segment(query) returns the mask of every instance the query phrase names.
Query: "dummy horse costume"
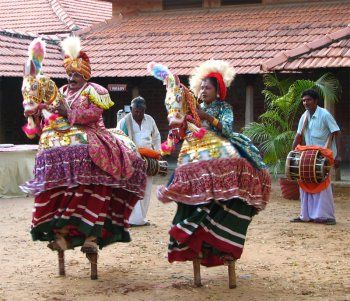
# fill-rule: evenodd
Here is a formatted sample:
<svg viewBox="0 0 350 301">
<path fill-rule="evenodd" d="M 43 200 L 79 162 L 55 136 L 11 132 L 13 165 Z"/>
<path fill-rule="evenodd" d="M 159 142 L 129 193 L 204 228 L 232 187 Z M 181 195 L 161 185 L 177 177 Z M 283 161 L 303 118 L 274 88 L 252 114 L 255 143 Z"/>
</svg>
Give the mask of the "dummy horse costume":
<svg viewBox="0 0 350 301">
<path fill-rule="evenodd" d="M 21 186 L 22 190 L 35 197 L 31 232 L 33 240 L 49 241 L 48 247 L 58 253 L 60 275 L 65 275 L 64 258 L 64 251 L 81 245 L 81 251 L 85 253 L 91 264 L 91 279 L 97 279 L 97 246 L 101 249 L 105 246 L 115 242 L 130 242 L 130 237 L 128 219 L 137 201 L 143 198 L 146 180 L 146 171 L 155 174 L 160 171 L 166 173 L 166 166 L 162 163 L 162 171 L 153 165 L 159 166 L 158 160 L 151 158 L 143 159 L 132 140 L 120 131 L 114 130 L 110 131 L 111 140 L 116 143 L 123 154 L 130 154 L 128 162 L 125 157 L 120 156 L 120 165 L 129 168 L 128 176 L 117 178 L 113 177 L 96 165 L 89 155 L 89 137 L 84 126 L 70 124 L 66 118 L 53 113 L 60 103 L 64 104 L 64 100 L 55 83 L 48 77 L 42 74 L 42 63 L 45 53 L 45 43 L 40 39 L 34 39 L 29 48 L 29 59 L 25 65 L 22 89 L 24 113 L 29 122 L 22 128 L 29 138 L 39 137 L 39 146 L 35 164 L 34 179 Z M 110 100 L 107 90 L 97 84 L 92 84 L 92 92 L 97 93 L 107 104 Z M 92 246 L 86 238 L 90 236 L 97 237 Z M 146 164 L 150 161 L 155 164 Z M 150 165 L 154 167 L 150 171 Z"/>
<path fill-rule="evenodd" d="M 159 188 L 157 194 L 158 199 L 164 203 L 175 201 L 178 206 L 170 231 L 170 241 L 168 247 L 168 262 L 179 261 L 193 261 L 194 277 L 195 286 L 201 286 L 200 265 L 213 266 L 228 264 L 229 288 L 236 288 L 235 262 L 241 255 L 248 226 L 255 214 L 264 209 L 268 202 L 271 185 L 270 175 L 256 152 L 253 157 L 247 152 L 248 148 L 256 150 L 247 137 L 233 132 L 229 139 L 202 127 L 201 121 L 196 111 L 198 101 L 186 86 L 180 83 L 179 78 L 170 72 L 166 66 L 153 62 L 148 64 L 148 69 L 151 74 L 165 84 L 166 88 L 165 106 L 167 110 L 170 129 L 167 141 L 162 144 L 162 150 L 164 154 L 169 154 L 174 150 L 176 142 L 183 141 L 175 171 L 168 184 Z"/>
</svg>

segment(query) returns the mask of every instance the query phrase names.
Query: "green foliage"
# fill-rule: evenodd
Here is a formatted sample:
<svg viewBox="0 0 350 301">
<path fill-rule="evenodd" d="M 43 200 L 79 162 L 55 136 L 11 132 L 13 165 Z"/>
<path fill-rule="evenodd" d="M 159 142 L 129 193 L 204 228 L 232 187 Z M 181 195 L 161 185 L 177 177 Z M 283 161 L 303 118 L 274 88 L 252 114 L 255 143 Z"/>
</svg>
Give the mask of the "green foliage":
<svg viewBox="0 0 350 301">
<path fill-rule="evenodd" d="M 258 146 L 263 156 L 265 163 L 269 166 L 270 170 L 275 176 L 284 171 L 285 161 L 288 154 L 291 149 L 296 132 L 295 126 L 298 118 L 299 119 L 303 111 L 301 99 L 301 95 L 303 91 L 311 88 L 317 90 L 321 96 L 325 101 L 334 102 L 338 101 L 340 93 L 340 86 L 338 81 L 332 74 L 328 73 L 321 76 L 317 81 L 305 80 L 297 80 L 293 82 L 289 79 L 279 81 L 275 74 L 268 74 L 264 76 L 264 84 L 266 89 L 262 91 L 265 98 L 265 106 L 266 110 L 259 118 L 258 122 L 252 122 L 245 127 L 243 133 L 252 139 Z"/>
</svg>

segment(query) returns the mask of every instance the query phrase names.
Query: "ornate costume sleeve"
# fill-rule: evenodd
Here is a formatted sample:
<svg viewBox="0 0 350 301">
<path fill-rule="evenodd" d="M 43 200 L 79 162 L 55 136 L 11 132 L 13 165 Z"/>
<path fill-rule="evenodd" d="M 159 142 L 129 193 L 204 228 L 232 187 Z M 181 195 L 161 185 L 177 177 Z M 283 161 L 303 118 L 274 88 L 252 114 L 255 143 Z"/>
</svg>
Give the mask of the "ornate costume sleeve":
<svg viewBox="0 0 350 301">
<path fill-rule="evenodd" d="M 104 110 L 109 108 L 114 105 L 110 98 L 108 91 L 103 87 L 97 84 L 89 83 L 86 89 L 83 90 L 80 96 L 82 102 L 88 102 L 88 108 L 74 109 L 68 111 L 68 119 L 71 124 L 87 124 L 97 122 L 101 116 Z"/>
<path fill-rule="evenodd" d="M 75 109 L 67 111 L 69 123 L 72 125 L 75 124 L 79 124 L 86 125 L 88 124 L 97 122 L 102 115 L 103 111 L 104 110 L 96 106 L 92 103 L 90 103 L 88 108 L 80 109 Z"/>
<path fill-rule="evenodd" d="M 220 123 L 222 124 L 222 132 L 223 136 L 228 136 L 232 133 L 233 129 L 233 124 L 234 120 L 233 113 L 231 106 L 228 104 L 224 103 L 221 108 L 219 114 L 218 118 Z"/>
<path fill-rule="evenodd" d="M 102 109 L 106 110 L 113 106 L 114 104 L 109 95 L 108 90 L 101 86 L 97 84 L 93 83 L 89 83 L 88 87 L 82 92 L 82 96 L 88 96 L 90 102 L 94 104 L 98 107 Z"/>
</svg>

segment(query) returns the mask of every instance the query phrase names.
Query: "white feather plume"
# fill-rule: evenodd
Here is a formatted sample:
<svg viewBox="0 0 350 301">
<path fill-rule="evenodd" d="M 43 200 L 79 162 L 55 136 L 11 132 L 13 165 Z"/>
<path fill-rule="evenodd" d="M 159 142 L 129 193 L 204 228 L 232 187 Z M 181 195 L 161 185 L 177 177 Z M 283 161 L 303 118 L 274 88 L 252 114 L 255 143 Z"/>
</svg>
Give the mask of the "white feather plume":
<svg viewBox="0 0 350 301">
<path fill-rule="evenodd" d="M 220 73 L 222 75 L 225 86 L 229 87 L 236 74 L 235 70 L 230 65 L 227 61 L 219 60 L 210 60 L 203 62 L 200 66 L 195 68 L 192 73 L 189 80 L 190 88 L 196 96 L 198 96 L 200 89 L 201 84 L 204 79 L 209 73 L 216 72 Z"/>
<path fill-rule="evenodd" d="M 61 46 L 65 54 L 66 55 L 70 56 L 72 59 L 76 59 L 78 56 L 81 50 L 81 42 L 79 37 L 75 37 L 71 36 L 66 38 L 61 42 Z"/>
</svg>

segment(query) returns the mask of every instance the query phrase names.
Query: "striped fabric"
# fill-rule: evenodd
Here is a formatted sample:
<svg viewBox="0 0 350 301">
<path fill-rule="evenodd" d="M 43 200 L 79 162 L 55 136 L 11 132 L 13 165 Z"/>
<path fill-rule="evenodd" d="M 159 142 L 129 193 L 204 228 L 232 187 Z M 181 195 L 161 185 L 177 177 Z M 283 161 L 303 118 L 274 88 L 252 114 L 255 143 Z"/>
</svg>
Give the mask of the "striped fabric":
<svg viewBox="0 0 350 301">
<path fill-rule="evenodd" d="M 170 236 L 170 242 L 168 248 L 168 262 L 192 260 L 198 257 L 202 251 L 203 257 L 201 264 L 207 266 L 215 266 L 223 264 L 222 255 L 230 255 L 237 259 L 241 256 L 245 240 L 247 229 L 253 217 L 257 212 L 256 208 L 237 198 L 225 202 L 215 201 L 208 204 L 194 206 L 181 203 L 177 203 L 178 207 L 173 222 L 173 226 L 169 232 Z"/>
<path fill-rule="evenodd" d="M 95 236 L 99 239 L 97 242 L 100 248 L 114 242 L 129 242 L 130 240 L 128 220 L 132 210 L 139 198 L 135 194 L 122 189 L 116 189 L 109 186 L 95 185 L 80 185 L 72 188 L 56 188 L 42 193 L 36 197 L 33 211 L 32 228 L 31 233 L 34 240 L 50 241 L 54 239 L 56 230 L 68 226 L 69 232 L 67 239 L 71 247 L 79 246 L 84 243 L 85 237 L 90 236 Z"/>
</svg>

